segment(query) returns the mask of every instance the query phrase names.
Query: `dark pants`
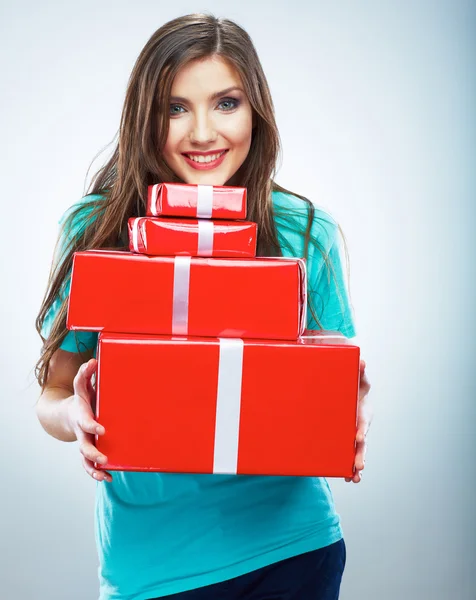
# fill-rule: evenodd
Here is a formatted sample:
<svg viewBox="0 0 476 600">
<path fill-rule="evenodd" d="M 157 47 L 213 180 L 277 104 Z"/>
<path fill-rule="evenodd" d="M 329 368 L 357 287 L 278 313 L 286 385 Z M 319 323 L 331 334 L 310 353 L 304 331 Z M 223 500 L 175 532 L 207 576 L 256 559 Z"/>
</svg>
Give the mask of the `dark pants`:
<svg viewBox="0 0 476 600">
<path fill-rule="evenodd" d="M 305 553 L 267 566 L 238 577 L 208 586 L 151 600 L 163 600 L 167 598 L 171 600 L 338 600 L 340 587 L 346 560 L 346 550 L 345 543 L 342 538 L 340 541 L 321 549 Z"/>
</svg>

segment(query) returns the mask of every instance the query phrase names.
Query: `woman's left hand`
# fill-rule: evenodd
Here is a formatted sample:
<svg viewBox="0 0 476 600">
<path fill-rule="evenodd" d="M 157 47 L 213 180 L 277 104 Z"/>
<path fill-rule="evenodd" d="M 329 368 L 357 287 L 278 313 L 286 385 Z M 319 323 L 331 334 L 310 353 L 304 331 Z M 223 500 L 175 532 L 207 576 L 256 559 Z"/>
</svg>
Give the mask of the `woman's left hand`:
<svg viewBox="0 0 476 600">
<path fill-rule="evenodd" d="M 362 476 L 361 472 L 364 468 L 365 464 L 365 456 L 367 448 L 366 440 L 366 436 L 373 417 L 373 409 L 369 403 L 367 396 L 371 388 L 371 385 L 366 375 L 365 370 L 366 364 L 364 360 L 360 360 L 360 372 L 359 395 L 356 440 L 356 453 L 354 467 L 354 476 L 351 478 L 345 478 L 346 482 L 360 483 Z"/>
</svg>

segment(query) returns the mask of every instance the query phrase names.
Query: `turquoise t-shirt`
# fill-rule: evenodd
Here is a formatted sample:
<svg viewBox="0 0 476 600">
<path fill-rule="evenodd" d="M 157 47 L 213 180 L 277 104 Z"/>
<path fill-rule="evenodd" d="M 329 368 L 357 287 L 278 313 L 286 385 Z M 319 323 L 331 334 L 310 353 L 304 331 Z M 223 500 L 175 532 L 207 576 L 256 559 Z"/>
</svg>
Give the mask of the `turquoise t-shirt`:
<svg viewBox="0 0 476 600">
<path fill-rule="evenodd" d="M 325 478 L 145 473 L 112 471 L 112 483 L 96 482 L 95 531 L 99 562 L 100 600 L 145 600 L 181 592 L 233 578 L 275 562 L 332 544 L 343 537 L 339 516 L 336 512 L 331 491 Z M 354 337 L 355 331 L 340 256 L 340 246 L 337 225 L 331 216 L 316 207 L 312 231 L 331 261 L 341 294 L 337 296 L 333 276 L 329 282 L 321 253 L 311 245 L 308 266 L 309 293 L 313 295 L 318 317 L 324 329 L 338 330 L 348 337 Z M 303 256 L 304 238 L 295 227 L 303 231 L 307 221 L 307 209 L 303 200 L 289 194 L 273 191 L 273 204 L 281 214 L 275 220 L 284 256 Z M 61 346 L 66 351 L 77 352 L 77 340 L 88 348 L 95 348 L 98 333 L 77 332 L 76 340 L 73 332 L 69 332 Z M 54 315 L 54 306 L 43 328 L 43 335 L 47 337 Z M 308 313 L 308 328 L 318 328 Z M 79 219 L 70 235 L 85 223 Z"/>
</svg>

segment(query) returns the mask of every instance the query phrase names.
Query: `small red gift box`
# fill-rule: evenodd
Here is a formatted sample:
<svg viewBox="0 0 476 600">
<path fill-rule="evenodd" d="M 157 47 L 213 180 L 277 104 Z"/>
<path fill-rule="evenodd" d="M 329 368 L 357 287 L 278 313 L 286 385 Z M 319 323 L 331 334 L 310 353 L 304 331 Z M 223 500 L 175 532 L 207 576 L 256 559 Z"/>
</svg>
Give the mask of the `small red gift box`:
<svg viewBox="0 0 476 600">
<path fill-rule="evenodd" d="M 148 191 L 147 216 L 166 216 L 223 219 L 246 219 L 246 188 L 188 184 L 161 183 L 149 186 Z"/>
<path fill-rule="evenodd" d="M 105 427 L 105 434 L 96 438 L 96 447 L 109 458 L 107 464 L 95 467 L 110 470 L 269 475 L 352 477 L 354 465 L 360 350 L 340 334 L 320 335 L 291 342 L 272 342 L 264 340 L 165 337 L 102 333 L 99 337 L 96 419 Z"/>
<path fill-rule="evenodd" d="M 306 321 L 306 273 L 304 260 L 291 258 L 209 258 L 182 256 L 160 257 L 116 251 L 89 250 L 75 253 L 73 264 L 67 321 L 67 327 L 72 330 L 108 331 L 174 335 L 238 337 L 273 339 L 295 339 L 303 332 Z"/>
<path fill-rule="evenodd" d="M 256 223 L 244 221 L 215 221 L 204 219 L 183 219 L 144 217 L 142 218 L 129 218 L 128 225 L 130 250 L 137 253 L 160 256 L 173 256 L 180 255 L 222 257 L 254 257 L 256 253 L 257 227 Z"/>
</svg>

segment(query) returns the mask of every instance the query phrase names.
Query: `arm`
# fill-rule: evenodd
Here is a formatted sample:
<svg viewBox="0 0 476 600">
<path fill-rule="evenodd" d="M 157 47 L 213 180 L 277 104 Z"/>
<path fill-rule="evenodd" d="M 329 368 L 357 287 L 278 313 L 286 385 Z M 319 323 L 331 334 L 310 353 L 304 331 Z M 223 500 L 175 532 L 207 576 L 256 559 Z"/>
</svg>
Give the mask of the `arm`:
<svg viewBox="0 0 476 600">
<path fill-rule="evenodd" d="M 50 435 L 58 440 L 71 442 L 78 440 L 80 452 L 83 456 L 83 466 L 90 475 L 99 480 L 112 478 L 104 471 L 99 471 L 94 468 L 94 462 L 104 463 L 108 460 L 98 452 L 94 444 L 94 435 L 104 435 L 105 429 L 94 420 L 95 402 L 95 392 L 91 380 L 96 368 L 97 362 L 93 357 L 97 339 L 97 332 L 73 332 L 69 331 L 50 360 L 47 380 L 36 406 L 36 414 L 44 430 Z M 84 198 L 65 213 L 58 223 L 61 227 L 53 264 L 59 264 L 68 245 L 85 227 L 94 204 L 86 201 L 98 199 L 90 196 Z M 69 292 L 70 280 L 70 273 L 66 280 L 66 286 L 52 304 L 42 324 L 41 334 L 44 339 L 48 338 L 63 300 Z M 73 212 L 81 203 L 85 203 L 82 212 Z M 71 214 L 76 214 L 70 223 L 67 217 Z"/>
<path fill-rule="evenodd" d="M 368 400 L 368 395 L 371 388 L 370 382 L 365 372 L 366 362 L 360 359 L 359 374 L 360 379 L 359 384 L 358 412 L 357 421 L 356 446 L 356 453 L 354 465 L 354 474 L 352 478 L 345 478 L 346 482 L 360 483 L 362 477 L 362 472 L 365 466 L 365 458 L 367 449 L 366 436 L 373 417 L 373 407 Z"/>
<path fill-rule="evenodd" d="M 58 349 L 53 356 L 50 363 L 48 380 L 36 406 L 36 413 L 42 426 L 47 433 L 59 440 L 68 442 L 75 441 L 77 438 L 68 417 L 71 407 L 74 394 L 73 382 L 76 375 L 83 362 L 79 354 Z M 92 358 L 92 351 L 88 353 L 87 359 Z"/>
<path fill-rule="evenodd" d="M 108 459 L 98 451 L 94 444 L 94 435 L 104 435 L 105 429 L 94 418 L 95 393 L 91 380 L 98 362 L 92 358 L 85 363 L 79 354 L 58 349 L 54 354 L 50 363 L 47 383 L 40 397 L 36 407 L 36 411 L 39 421 L 46 432 L 57 439 L 70 442 L 78 439 L 83 466 L 88 474 L 99 481 L 105 480 L 112 481 L 110 473 L 96 469 L 93 462 L 106 463 Z M 86 355 L 92 357 L 94 351 L 90 350 Z"/>
<path fill-rule="evenodd" d="M 311 293 L 315 294 L 317 306 L 319 310 L 319 318 L 324 329 L 340 331 L 356 345 L 360 345 L 357 339 L 349 296 L 345 281 L 343 265 L 341 259 L 340 240 L 336 229 L 334 235 L 329 236 L 332 241 L 328 254 L 328 258 L 331 262 L 335 277 L 328 278 L 327 269 L 322 263 L 315 278 L 310 280 L 317 282 L 311 286 Z M 366 435 L 373 416 L 373 410 L 367 399 L 371 386 L 365 370 L 367 364 L 361 359 L 359 371 L 359 390 L 356 441 L 356 451 L 354 467 L 354 474 L 352 478 L 344 478 L 348 482 L 359 483 L 362 478 L 362 474 L 365 464 L 365 457 L 367 448 L 366 441 Z M 311 318 L 311 327 L 314 328 L 315 324 Z"/>
</svg>

